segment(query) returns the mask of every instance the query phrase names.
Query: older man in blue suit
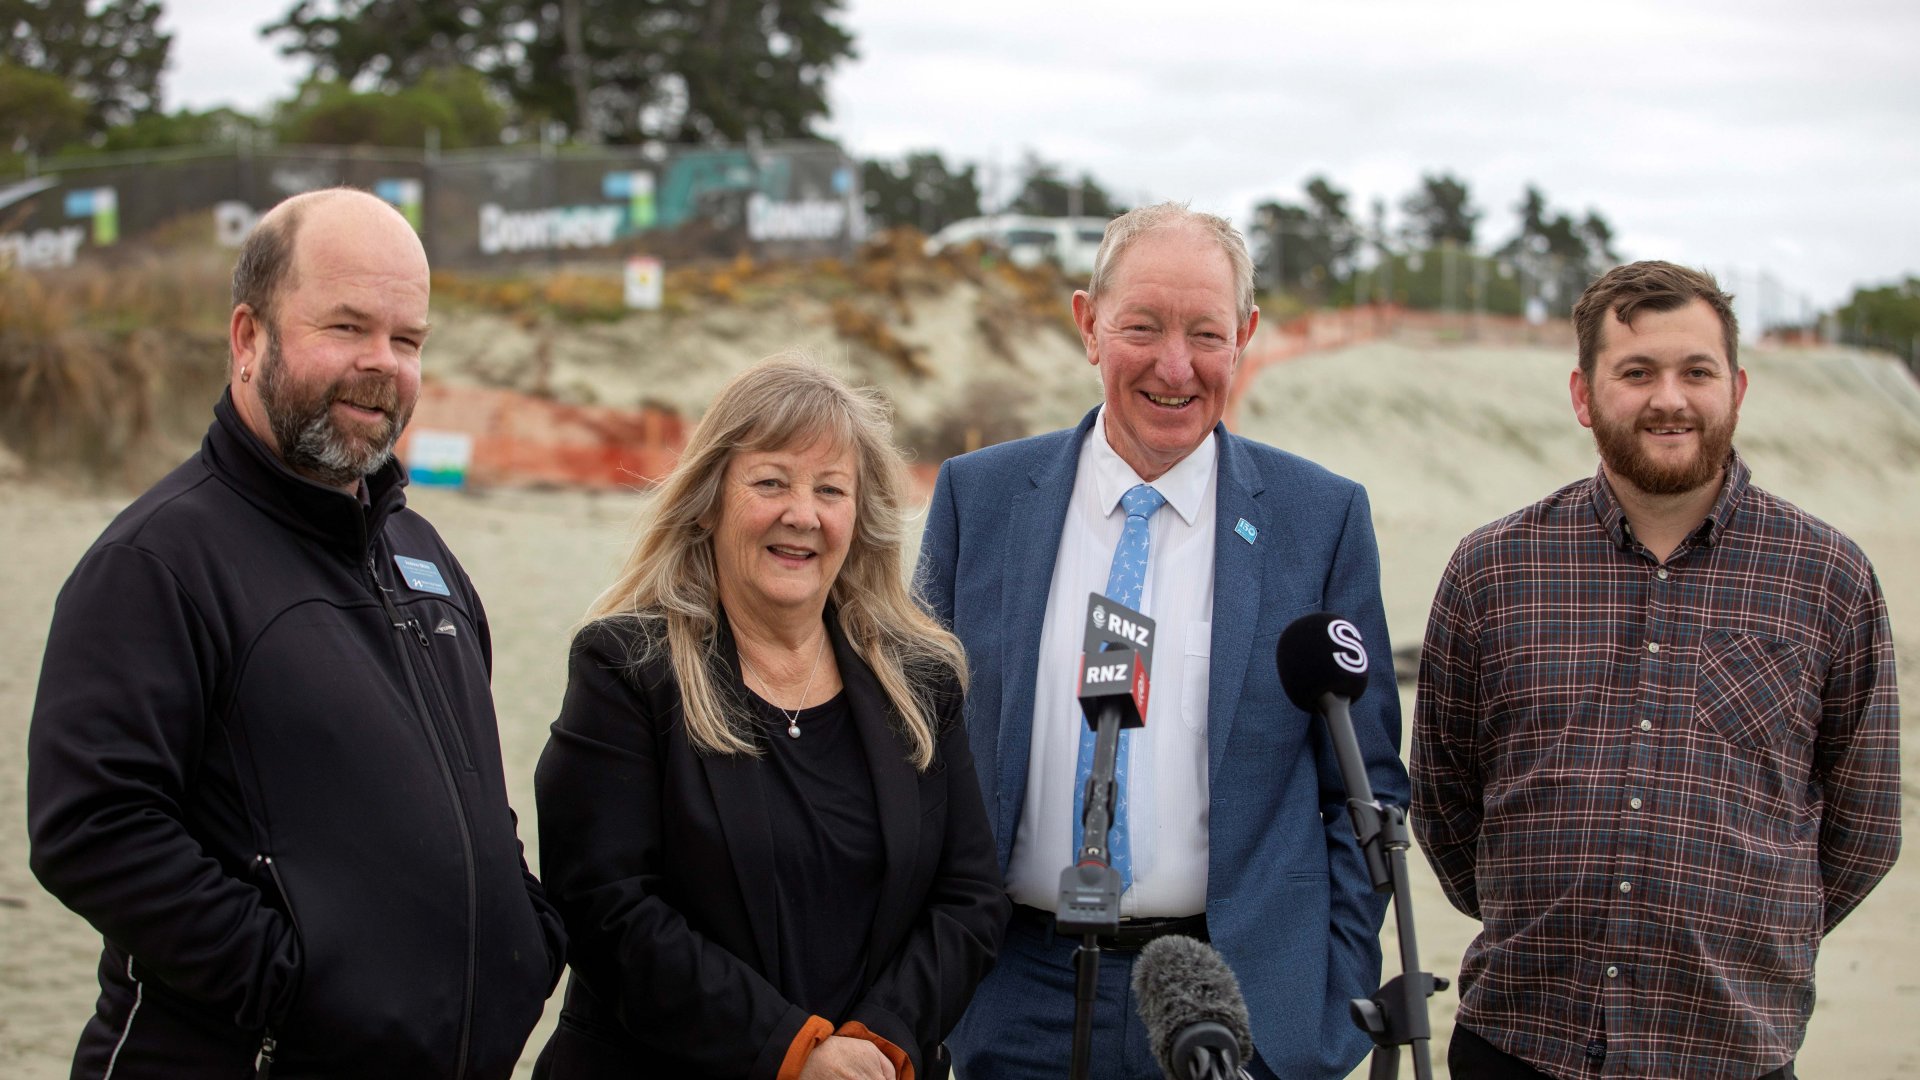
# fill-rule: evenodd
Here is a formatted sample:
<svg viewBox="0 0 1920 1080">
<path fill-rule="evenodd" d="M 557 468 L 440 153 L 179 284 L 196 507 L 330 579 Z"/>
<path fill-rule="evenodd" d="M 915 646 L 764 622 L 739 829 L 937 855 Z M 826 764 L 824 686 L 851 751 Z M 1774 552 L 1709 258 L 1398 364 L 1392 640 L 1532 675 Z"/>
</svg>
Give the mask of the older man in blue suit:
<svg viewBox="0 0 1920 1080">
<path fill-rule="evenodd" d="M 1074 675 L 1089 592 L 1130 600 L 1159 624 L 1148 723 L 1123 735 L 1119 814 L 1110 848 L 1124 881 L 1121 932 L 1104 941 L 1090 1075 L 1106 1080 L 1159 1080 L 1128 986 L 1139 948 L 1171 932 L 1211 939 L 1240 980 L 1251 1014 L 1258 1076 L 1343 1078 L 1370 1045 L 1348 1018 L 1348 1000 L 1377 990 L 1384 898 L 1374 894 L 1346 819 L 1339 769 L 1321 725 L 1289 703 L 1279 684 L 1273 653 L 1280 631 L 1296 616 L 1331 609 L 1356 622 L 1375 657 L 1389 656 L 1375 543 L 1364 489 L 1297 456 L 1230 434 L 1220 422 L 1236 366 L 1258 322 L 1245 242 L 1226 220 L 1166 203 L 1130 212 L 1109 225 L 1088 289 L 1074 293 L 1073 311 L 1105 400 L 1075 428 L 989 448 L 946 462 L 938 476 L 919 569 L 926 595 L 964 643 L 974 672 L 965 710 L 1004 878 L 1017 910 L 1001 958 L 949 1041 L 961 1080 L 1057 1080 L 1071 1059 L 1075 940 L 1051 933 L 1061 871 L 1073 861 L 1086 763 Z M 1378 663 L 1353 717 L 1377 797 L 1405 805 L 1408 779 L 1399 757 L 1399 709 L 1390 664 Z"/>
</svg>

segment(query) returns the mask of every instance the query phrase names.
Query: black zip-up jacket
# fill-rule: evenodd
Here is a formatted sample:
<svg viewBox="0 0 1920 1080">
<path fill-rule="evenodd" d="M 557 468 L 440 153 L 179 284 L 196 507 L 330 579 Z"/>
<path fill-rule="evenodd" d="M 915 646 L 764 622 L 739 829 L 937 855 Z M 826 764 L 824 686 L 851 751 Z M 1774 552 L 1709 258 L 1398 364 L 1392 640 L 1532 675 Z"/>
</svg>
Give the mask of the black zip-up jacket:
<svg viewBox="0 0 1920 1080">
<path fill-rule="evenodd" d="M 366 503 L 292 474 L 250 433 L 224 397 L 200 452 L 124 510 L 82 559 L 57 600 L 29 737 L 28 802 L 32 868 L 45 887 L 102 933 L 101 996 L 76 1053 L 74 1077 L 251 1076 L 264 1045 L 275 1077 L 507 1078 L 563 965 L 564 931 L 523 860 L 506 794 L 491 693 L 489 626 L 470 582 L 430 524 L 405 507 L 403 471 L 394 462 L 368 478 Z"/>
</svg>

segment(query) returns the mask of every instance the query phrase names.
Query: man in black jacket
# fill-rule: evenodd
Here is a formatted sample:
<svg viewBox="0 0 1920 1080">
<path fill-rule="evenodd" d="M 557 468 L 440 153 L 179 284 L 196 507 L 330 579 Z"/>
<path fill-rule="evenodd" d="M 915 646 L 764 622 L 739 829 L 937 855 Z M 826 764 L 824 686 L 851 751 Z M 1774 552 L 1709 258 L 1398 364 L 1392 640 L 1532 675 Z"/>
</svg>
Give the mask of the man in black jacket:
<svg viewBox="0 0 1920 1080">
<path fill-rule="evenodd" d="M 488 622 L 470 581 L 429 523 L 405 507 L 403 472 L 390 453 L 419 393 L 421 349 L 428 332 L 429 266 L 414 231 L 392 207 L 362 192 L 338 189 L 294 197 L 268 213 L 245 245 L 234 274 L 230 382 L 199 453 L 130 505 L 83 557 L 56 603 L 30 734 L 28 794 L 33 869 L 47 889 L 102 932 L 101 995 L 76 1050 L 74 1077 L 278 1076 L 506 1078 L 564 963 L 560 923 L 523 862 L 506 793 L 491 697 Z"/>
</svg>

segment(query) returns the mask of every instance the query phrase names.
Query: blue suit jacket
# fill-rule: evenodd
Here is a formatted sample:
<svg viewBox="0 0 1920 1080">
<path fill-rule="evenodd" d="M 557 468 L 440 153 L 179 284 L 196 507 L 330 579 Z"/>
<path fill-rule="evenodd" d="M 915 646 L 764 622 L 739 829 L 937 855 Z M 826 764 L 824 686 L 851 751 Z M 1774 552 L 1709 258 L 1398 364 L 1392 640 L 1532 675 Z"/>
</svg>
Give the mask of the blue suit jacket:
<svg viewBox="0 0 1920 1080">
<path fill-rule="evenodd" d="M 1353 719 L 1377 799 L 1405 806 L 1408 776 L 1398 754 L 1401 721 L 1379 586 L 1378 555 L 1364 489 L 1300 457 L 1230 434 L 1219 425 L 1215 572 L 1208 716 L 1210 838 L 1207 919 L 1214 944 L 1237 975 L 1250 1009 L 1255 1046 L 1270 1068 L 1285 1077 L 1344 1077 L 1371 1046 L 1348 1017 L 1348 1001 L 1379 989 L 1379 932 L 1387 898 L 1373 892 L 1348 821 L 1340 774 L 1322 725 L 1287 701 L 1278 680 L 1274 649 L 1282 629 L 1298 616 L 1323 609 L 1339 613 L 1359 626 L 1373 662 L 1367 693 L 1353 707 Z M 939 475 L 921 552 L 920 583 L 937 614 L 964 642 L 973 676 L 964 711 L 1004 878 L 1025 796 L 1040 635 L 1082 439 L 1099 413 L 1095 409 L 1078 427 L 992 447 L 945 462 Z M 1258 531 L 1251 544 L 1235 530 L 1242 519 Z"/>
</svg>

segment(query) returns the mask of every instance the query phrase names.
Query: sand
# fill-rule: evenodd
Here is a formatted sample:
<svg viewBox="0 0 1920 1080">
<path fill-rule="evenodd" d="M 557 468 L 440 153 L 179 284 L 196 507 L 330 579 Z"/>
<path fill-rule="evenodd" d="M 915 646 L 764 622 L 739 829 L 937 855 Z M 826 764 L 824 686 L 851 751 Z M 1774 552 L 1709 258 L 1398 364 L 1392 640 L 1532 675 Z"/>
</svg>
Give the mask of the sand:
<svg viewBox="0 0 1920 1080">
<path fill-rule="evenodd" d="M 1438 573 L 1461 534 L 1593 470 L 1592 442 L 1573 422 L 1566 398 L 1566 355 L 1534 350 L 1413 349 L 1381 343 L 1282 364 L 1262 375 L 1240 413 L 1245 433 L 1307 455 L 1368 484 L 1380 536 L 1390 632 L 1399 646 L 1418 642 Z M 0 808 L 0 924 L 0 1077 L 36 1080 L 65 1076 L 73 1042 L 92 1004 L 98 937 L 40 889 L 25 865 L 24 742 L 47 624 L 59 584 L 126 498 L 81 494 L 29 479 L 0 477 L 0 603 L 9 616 L 0 632 Z M 1760 483 L 1849 532 L 1875 561 L 1892 610 L 1899 656 L 1911 688 L 1920 680 L 1920 564 L 1912 538 L 1920 528 L 1920 391 L 1883 361 L 1837 352 L 1749 355 L 1752 383 L 1738 440 Z M 507 773 L 529 851 L 535 854 L 531 772 L 562 693 L 569 628 L 612 573 L 639 499 L 630 493 L 504 492 L 476 495 L 422 490 L 413 503 L 438 525 L 477 583 L 493 619 L 496 690 Z M 1920 871 L 1909 857 L 1824 944 L 1818 970 L 1820 998 L 1800 1060 L 1802 1076 L 1860 1079 L 1920 1075 Z M 1415 907 L 1425 968 L 1452 977 L 1476 924 L 1450 909 L 1421 857 L 1413 857 Z M 1077 358 L 1046 374 L 1046 414 L 1071 419 L 1095 402 L 1097 379 Z M 1920 768 L 1910 747 L 1920 716 L 1909 690 L 1905 828 L 1920 819 Z M 1434 999 L 1436 1064 L 1440 1063 L 1457 998 L 1450 991 Z M 523 1074 L 549 1029 L 558 1003 L 530 1041 Z M 1397 951 L 1388 932 L 1384 977 L 1398 972 Z M 926 394 L 951 395 L 954 384 L 937 379 Z"/>
</svg>

